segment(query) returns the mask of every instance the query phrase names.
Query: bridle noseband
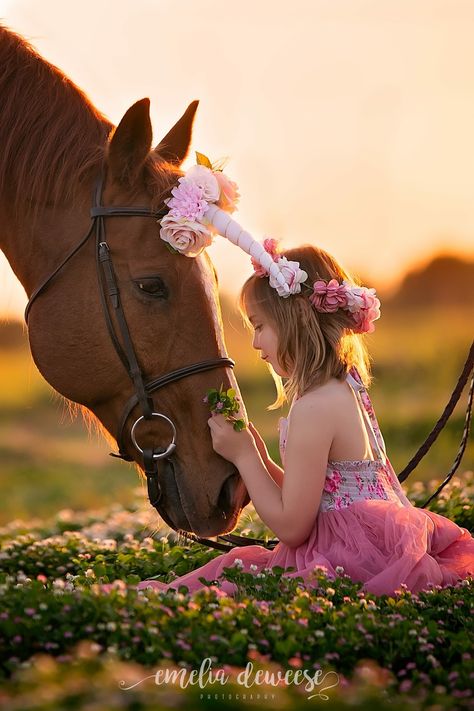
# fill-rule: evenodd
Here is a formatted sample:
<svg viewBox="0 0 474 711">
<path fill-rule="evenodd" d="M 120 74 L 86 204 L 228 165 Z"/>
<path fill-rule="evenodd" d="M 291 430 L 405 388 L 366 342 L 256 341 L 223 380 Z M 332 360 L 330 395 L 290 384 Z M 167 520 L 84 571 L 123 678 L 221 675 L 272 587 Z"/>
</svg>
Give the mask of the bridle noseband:
<svg viewBox="0 0 474 711">
<path fill-rule="evenodd" d="M 168 209 L 153 211 L 146 207 L 102 206 L 101 201 L 104 179 L 102 175 L 96 185 L 94 192 L 94 201 L 90 213 L 92 221 L 88 231 L 78 244 L 69 252 L 60 264 L 41 284 L 32 294 L 25 309 L 25 317 L 26 323 L 33 302 L 45 289 L 57 274 L 88 240 L 95 231 L 96 251 L 96 265 L 100 297 L 107 328 L 115 349 L 135 388 L 135 392 L 125 405 L 116 436 L 118 452 L 111 455 L 129 461 L 134 460 L 125 451 L 124 437 L 126 424 L 134 408 L 139 405 L 142 413 L 135 421 L 130 430 L 130 438 L 143 460 L 143 467 L 147 480 L 148 495 L 151 504 L 156 507 L 160 500 L 162 493 L 158 478 L 158 460 L 170 457 L 176 449 L 176 429 L 172 420 L 164 414 L 156 411 L 151 394 L 164 386 L 191 375 L 216 368 L 227 367 L 234 368 L 235 362 L 226 356 L 203 361 L 183 367 L 156 378 L 145 381 L 139 365 L 120 298 L 120 293 L 105 232 L 105 217 L 118 217 L 148 216 L 158 220 L 167 214 Z M 159 417 L 169 423 L 173 434 L 171 443 L 167 447 L 141 448 L 136 440 L 136 429 L 141 420 L 151 420 Z M 111 316 L 111 307 L 115 315 L 119 333 L 117 333 Z"/>
</svg>

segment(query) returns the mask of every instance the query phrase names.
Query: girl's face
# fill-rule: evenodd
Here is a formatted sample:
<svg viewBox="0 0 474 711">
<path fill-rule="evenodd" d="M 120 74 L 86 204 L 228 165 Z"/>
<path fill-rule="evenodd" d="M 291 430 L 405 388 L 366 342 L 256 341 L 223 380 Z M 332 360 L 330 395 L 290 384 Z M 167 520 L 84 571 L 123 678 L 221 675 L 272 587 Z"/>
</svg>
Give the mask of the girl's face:
<svg viewBox="0 0 474 711">
<path fill-rule="evenodd" d="M 272 366 L 273 370 L 282 377 L 289 377 L 289 375 L 280 364 L 277 357 L 278 343 L 278 335 L 275 329 L 263 312 L 252 304 L 249 308 L 247 315 L 253 327 L 254 333 L 252 345 L 254 349 L 261 351 L 260 357 Z"/>
</svg>

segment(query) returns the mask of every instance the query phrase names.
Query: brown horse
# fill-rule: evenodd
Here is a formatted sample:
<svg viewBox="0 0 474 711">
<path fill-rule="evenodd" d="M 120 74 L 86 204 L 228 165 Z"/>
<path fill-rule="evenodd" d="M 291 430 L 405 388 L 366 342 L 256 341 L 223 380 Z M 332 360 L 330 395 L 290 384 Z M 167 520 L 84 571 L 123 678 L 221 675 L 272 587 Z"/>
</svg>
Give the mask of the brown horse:
<svg viewBox="0 0 474 711">
<path fill-rule="evenodd" d="M 0 206 L 2 222 L 0 245 L 29 298 L 91 229 L 91 198 L 98 175 L 106 174 L 101 199 L 103 205 L 146 206 L 156 211 L 182 173 L 179 167 L 188 153 L 197 101 L 193 103 L 153 151 L 148 98 L 136 103 L 128 110 L 116 129 L 95 109 L 83 93 L 55 67 L 45 61 L 23 38 L 0 26 Z M 135 213 L 132 217 L 106 217 L 107 235 L 122 306 L 143 381 L 198 362 L 226 357 L 215 272 L 207 254 L 192 259 L 170 252 L 160 237 L 156 219 Z M 106 437 L 116 438 L 125 405 L 134 394 L 134 388 L 107 329 L 95 266 L 96 257 L 94 241 L 88 239 L 31 303 L 28 324 L 31 349 L 36 365 L 48 382 L 64 397 L 79 404 L 97 418 Z M 161 499 L 153 505 L 172 528 L 209 536 L 231 531 L 249 497 L 236 468 L 213 451 L 207 422 L 209 412 L 202 399 L 208 389 L 221 385 L 238 389 L 232 370 L 223 362 L 212 370 L 180 378 L 153 394 L 153 406 L 175 423 L 177 448 L 169 458 L 157 460 Z M 163 418 L 142 420 L 138 430 L 141 449 L 154 452 L 157 445 L 166 448 L 170 440 L 170 426 Z M 142 413 L 135 405 L 125 422 L 122 453 L 142 466 L 143 460 L 130 435 L 130 427 Z M 117 332 L 116 315 L 110 317 Z"/>
</svg>

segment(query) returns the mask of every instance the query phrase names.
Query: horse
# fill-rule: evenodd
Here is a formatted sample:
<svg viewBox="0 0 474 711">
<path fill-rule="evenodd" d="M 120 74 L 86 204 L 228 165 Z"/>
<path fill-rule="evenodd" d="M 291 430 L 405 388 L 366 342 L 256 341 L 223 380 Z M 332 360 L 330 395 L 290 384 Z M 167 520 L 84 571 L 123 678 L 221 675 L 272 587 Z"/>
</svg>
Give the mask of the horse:
<svg viewBox="0 0 474 711">
<path fill-rule="evenodd" d="M 250 496 L 235 466 L 214 452 L 207 422 L 210 413 L 203 399 L 208 389 L 219 386 L 239 390 L 225 344 L 215 268 L 206 252 L 193 259 L 171 252 L 160 238 L 157 217 L 164 214 L 164 201 L 182 173 L 180 166 L 188 154 L 198 101 L 194 101 L 154 149 L 148 99 L 139 100 L 128 109 L 116 128 L 72 81 L 40 55 L 23 37 L 0 25 L 0 95 L 3 99 L 0 120 L 0 246 L 29 298 L 27 310 L 28 334 L 32 356 L 40 373 L 56 391 L 94 421 L 109 442 L 117 440 L 120 458 L 135 462 L 140 473 L 147 478 L 150 501 L 167 524 L 175 530 L 210 537 L 233 530 Z M 243 401 L 240 414 L 246 418 Z"/>
</svg>

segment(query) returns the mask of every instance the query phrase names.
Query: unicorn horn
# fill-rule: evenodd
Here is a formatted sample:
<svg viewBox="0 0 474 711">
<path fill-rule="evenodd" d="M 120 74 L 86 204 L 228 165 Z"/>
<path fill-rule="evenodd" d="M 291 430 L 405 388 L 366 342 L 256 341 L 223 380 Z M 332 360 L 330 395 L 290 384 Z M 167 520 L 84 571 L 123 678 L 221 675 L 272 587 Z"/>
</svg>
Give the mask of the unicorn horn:
<svg viewBox="0 0 474 711">
<path fill-rule="evenodd" d="M 226 212 L 218 207 L 214 204 L 210 204 L 207 209 L 204 215 L 204 220 L 214 227 L 221 236 L 225 237 L 234 244 L 238 246 L 257 261 L 262 267 L 274 277 L 283 291 L 285 296 L 290 295 L 290 290 L 288 285 L 278 263 L 274 261 L 271 255 L 266 251 L 261 243 L 255 240 L 249 232 L 245 230 Z"/>
</svg>

